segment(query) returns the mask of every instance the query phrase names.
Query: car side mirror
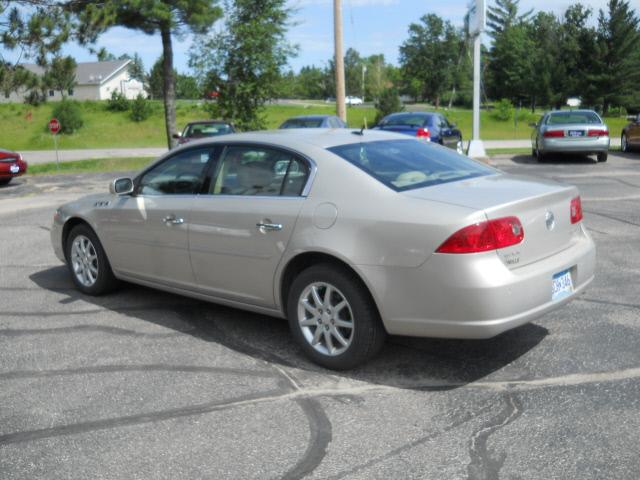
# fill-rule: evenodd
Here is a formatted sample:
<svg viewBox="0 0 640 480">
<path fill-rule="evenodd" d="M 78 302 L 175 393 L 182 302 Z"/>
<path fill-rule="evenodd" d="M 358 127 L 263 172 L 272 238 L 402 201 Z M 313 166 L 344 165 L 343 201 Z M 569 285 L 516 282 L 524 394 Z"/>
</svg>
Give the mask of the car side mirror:
<svg viewBox="0 0 640 480">
<path fill-rule="evenodd" d="M 175 133 L 171 136 L 175 139 L 180 139 L 182 136 L 182 134 L 180 133 Z"/>
<path fill-rule="evenodd" d="M 535 128 L 537 127 L 537 123 L 530 122 L 528 125 L 529 125 L 529 127 Z"/>
<path fill-rule="evenodd" d="M 134 187 L 133 180 L 129 178 L 124 177 L 113 180 L 110 184 L 109 189 L 110 193 L 116 195 L 129 195 L 133 193 Z"/>
<path fill-rule="evenodd" d="M 450 123 L 449 126 L 449 128 L 453 129 L 457 127 L 458 126 L 454 123 Z"/>
</svg>

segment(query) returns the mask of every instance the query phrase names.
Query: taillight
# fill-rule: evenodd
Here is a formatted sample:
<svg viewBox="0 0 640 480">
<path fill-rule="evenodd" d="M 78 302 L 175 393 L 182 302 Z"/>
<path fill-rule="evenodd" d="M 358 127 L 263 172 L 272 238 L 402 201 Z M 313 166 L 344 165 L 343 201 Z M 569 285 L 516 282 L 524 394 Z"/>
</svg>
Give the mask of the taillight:
<svg viewBox="0 0 640 480">
<path fill-rule="evenodd" d="M 416 137 L 418 138 L 430 140 L 430 132 L 428 128 L 418 128 L 417 132 L 416 133 Z"/>
<path fill-rule="evenodd" d="M 581 199 L 579 195 L 571 200 L 570 207 L 570 213 L 571 223 L 574 224 L 580 222 L 583 218 L 583 213 L 581 203 Z"/>
<path fill-rule="evenodd" d="M 546 138 L 553 138 L 564 137 L 564 130 L 549 130 L 544 132 L 543 136 Z"/>
<path fill-rule="evenodd" d="M 524 231 L 521 223 L 518 218 L 511 216 L 477 223 L 463 228 L 452 235 L 435 251 L 438 253 L 448 253 L 452 254 L 473 253 L 489 251 L 507 247 L 521 243 L 524 238 Z"/>
<path fill-rule="evenodd" d="M 605 136 L 603 137 L 609 136 L 609 134 L 608 130 L 604 129 L 589 129 L 587 135 L 590 137 L 598 137 Z"/>
</svg>

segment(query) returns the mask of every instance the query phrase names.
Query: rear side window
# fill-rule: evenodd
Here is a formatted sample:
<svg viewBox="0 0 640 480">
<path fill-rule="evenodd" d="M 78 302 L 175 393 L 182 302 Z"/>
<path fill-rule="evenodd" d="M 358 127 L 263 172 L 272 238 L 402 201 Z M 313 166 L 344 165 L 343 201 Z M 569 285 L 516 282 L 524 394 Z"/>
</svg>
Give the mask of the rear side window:
<svg viewBox="0 0 640 480">
<path fill-rule="evenodd" d="M 602 124 L 601 120 L 595 112 L 584 112 L 569 111 L 565 112 L 559 112 L 550 114 L 547 120 L 548 125 L 588 124 Z"/>
<path fill-rule="evenodd" d="M 286 121 L 280 128 L 284 129 L 299 128 L 317 128 L 321 127 L 323 120 L 321 119 L 292 119 Z"/>
<path fill-rule="evenodd" d="M 306 163 L 293 154 L 285 151 L 261 146 L 230 146 L 225 150 L 224 157 L 220 163 L 215 180 L 211 184 L 209 193 L 215 195 L 262 196 L 297 196 L 301 195 L 309 174 L 309 169 Z"/>
<path fill-rule="evenodd" d="M 397 191 L 402 191 L 489 175 L 497 173 L 494 169 L 480 164 L 449 149 L 415 140 L 384 140 L 378 141 L 344 145 L 327 149 L 360 168 L 384 184 Z"/>
<path fill-rule="evenodd" d="M 188 126 L 184 135 L 185 137 L 194 138 L 199 138 L 208 137 L 226 134 L 234 132 L 230 125 L 222 123 L 214 123 L 212 124 L 195 124 Z"/>
</svg>

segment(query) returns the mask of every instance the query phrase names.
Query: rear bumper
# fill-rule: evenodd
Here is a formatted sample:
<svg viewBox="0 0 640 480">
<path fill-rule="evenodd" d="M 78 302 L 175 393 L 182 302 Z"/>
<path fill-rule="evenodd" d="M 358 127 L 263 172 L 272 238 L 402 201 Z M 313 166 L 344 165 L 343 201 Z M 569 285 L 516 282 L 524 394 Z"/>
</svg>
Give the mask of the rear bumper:
<svg viewBox="0 0 640 480">
<path fill-rule="evenodd" d="M 434 254 L 423 266 L 414 269 L 404 268 L 364 267 L 360 268 L 372 290 L 388 333 L 397 335 L 469 339 L 489 338 L 526 323 L 565 304 L 581 293 L 594 278 L 595 258 L 595 245 L 586 232 L 569 248 L 537 262 L 511 270 L 506 267 L 495 252 L 467 255 Z M 574 290 L 571 295 L 557 301 L 551 301 L 553 274 L 570 269 Z"/>
<path fill-rule="evenodd" d="M 591 138 L 587 137 L 585 138 L 543 138 L 539 146 L 539 150 L 545 153 L 599 153 L 608 151 L 610 144 L 610 137 L 605 137 Z"/>
</svg>

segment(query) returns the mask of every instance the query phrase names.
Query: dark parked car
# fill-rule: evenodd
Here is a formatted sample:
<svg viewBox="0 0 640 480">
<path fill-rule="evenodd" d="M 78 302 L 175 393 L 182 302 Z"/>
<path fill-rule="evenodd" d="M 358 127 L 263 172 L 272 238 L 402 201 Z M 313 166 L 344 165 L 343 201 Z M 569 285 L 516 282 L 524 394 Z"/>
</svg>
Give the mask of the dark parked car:
<svg viewBox="0 0 640 480">
<path fill-rule="evenodd" d="M 24 174 L 27 170 L 27 162 L 24 161 L 19 153 L 7 150 L 0 149 L 0 186 L 8 184 L 14 177 Z"/>
<path fill-rule="evenodd" d="M 443 114 L 431 112 L 403 112 L 401 113 L 394 113 L 386 116 L 373 128 L 376 129 L 400 133 L 412 136 L 422 140 L 438 143 L 453 149 L 462 154 L 463 150 L 462 135 L 460 130 L 456 128 L 455 124 L 449 122 Z"/>
<path fill-rule="evenodd" d="M 304 128 L 347 128 L 346 123 L 336 116 L 332 115 L 308 115 L 304 116 L 297 116 L 286 120 L 279 128 L 281 129 Z"/>
<path fill-rule="evenodd" d="M 207 120 L 205 121 L 201 121 L 191 122 L 187 124 L 182 133 L 177 133 L 172 136 L 177 139 L 179 145 L 187 143 L 192 140 L 209 137 L 217 136 L 236 132 L 232 124 L 228 122 L 220 120 Z"/>
<path fill-rule="evenodd" d="M 621 147 L 623 152 L 628 152 L 634 149 L 640 149 L 640 114 L 630 118 L 630 122 L 623 129 L 621 135 Z"/>
</svg>

